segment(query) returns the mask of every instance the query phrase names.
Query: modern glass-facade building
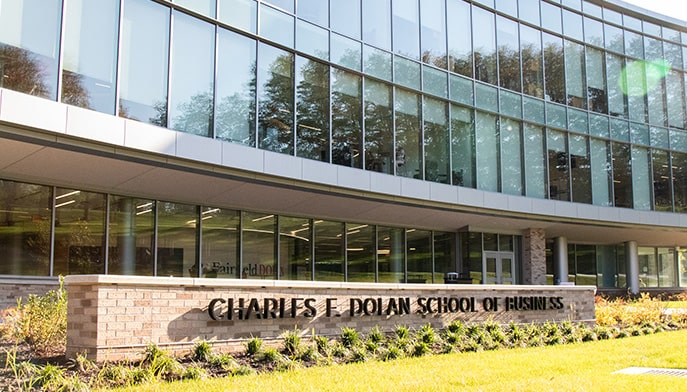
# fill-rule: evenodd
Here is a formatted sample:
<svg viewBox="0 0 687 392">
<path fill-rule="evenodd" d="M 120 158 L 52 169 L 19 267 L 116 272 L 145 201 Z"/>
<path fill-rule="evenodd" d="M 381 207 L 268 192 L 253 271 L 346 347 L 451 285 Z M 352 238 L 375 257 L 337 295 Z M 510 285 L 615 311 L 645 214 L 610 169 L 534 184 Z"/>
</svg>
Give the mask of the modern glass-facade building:
<svg viewBox="0 0 687 392">
<path fill-rule="evenodd" d="M 137 275 L 365 282 L 511 284 L 591 284 L 603 290 L 677 290 L 687 286 L 687 120 L 686 109 L 687 23 L 616 1 L 546 0 L 98 0 L 18 0 L 0 2 L 0 275 L 12 279 L 87 273 Z"/>
</svg>

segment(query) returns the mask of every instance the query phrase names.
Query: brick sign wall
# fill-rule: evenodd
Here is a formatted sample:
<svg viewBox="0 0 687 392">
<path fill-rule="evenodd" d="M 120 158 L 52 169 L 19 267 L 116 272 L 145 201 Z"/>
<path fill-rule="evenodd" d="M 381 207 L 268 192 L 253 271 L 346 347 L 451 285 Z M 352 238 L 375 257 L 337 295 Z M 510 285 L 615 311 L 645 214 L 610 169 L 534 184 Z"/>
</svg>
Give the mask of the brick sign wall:
<svg viewBox="0 0 687 392">
<path fill-rule="evenodd" d="M 428 323 L 438 329 L 457 319 L 469 322 L 492 320 L 505 324 L 509 322 L 524 323 L 571 320 L 575 322 L 594 322 L 594 286 L 513 286 L 388 284 L 239 280 L 83 275 L 67 277 L 65 281 L 69 298 L 67 356 L 83 351 L 96 361 L 130 359 L 136 359 L 149 342 L 174 352 L 185 353 L 200 339 L 213 342 L 216 348 L 239 349 L 245 339 L 254 336 L 268 340 L 278 338 L 283 331 L 298 328 L 306 334 L 339 336 L 342 327 L 353 327 L 364 333 L 375 325 L 389 332 L 398 324 L 416 328 Z"/>
</svg>

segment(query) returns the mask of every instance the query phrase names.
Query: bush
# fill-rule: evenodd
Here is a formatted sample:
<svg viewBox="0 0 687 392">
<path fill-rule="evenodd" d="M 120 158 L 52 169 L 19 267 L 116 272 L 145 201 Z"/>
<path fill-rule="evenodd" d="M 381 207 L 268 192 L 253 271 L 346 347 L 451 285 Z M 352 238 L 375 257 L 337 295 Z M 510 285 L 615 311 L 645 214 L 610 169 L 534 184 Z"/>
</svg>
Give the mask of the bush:
<svg viewBox="0 0 687 392">
<path fill-rule="evenodd" d="M 435 331 L 430 324 L 425 324 L 417 331 L 416 335 L 419 340 L 428 345 L 432 345 L 436 339 Z"/>
<path fill-rule="evenodd" d="M 292 356 L 296 356 L 300 350 L 301 346 L 301 340 L 300 331 L 296 329 L 286 331 L 282 334 L 283 338 L 284 350 L 287 355 Z"/>
<path fill-rule="evenodd" d="M 383 342 L 385 338 L 385 334 L 384 333 L 378 326 L 374 326 L 368 333 L 368 339 L 373 342 L 375 343 L 379 343 Z"/>
<path fill-rule="evenodd" d="M 355 328 L 344 327 L 340 330 L 342 331 L 341 336 L 341 342 L 345 347 L 350 348 L 357 344 L 360 340 L 360 334 Z"/>
<path fill-rule="evenodd" d="M 263 340 L 257 337 L 252 337 L 245 343 L 247 354 L 250 355 L 255 355 L 259 352 L 260 352 L 263 342 Z"/>
<path fill-rule="evenodd" d="M 8 339 L 16 343 L 25 342 L 35 352 L 40 355 L 52 354 L 65 351 L 66 347 L 67 315 L 67 295 L 63 285 L 63 279 L 61 276 L 58 290 L 51 290 L 42 296 L 31 294 L 25 303 L 20 297 L 17 303 L 17 307 L 3 312 L 3 322 L 0 326 L 0 333 Z"/>
<path fill-rule="evenodd" d="M 210 343 L 206 341 L 202 340 L 202 341 L 197 342 L 194 346 L 192 350 L 192 359 L 195 361 L 201 361 L 205 362 L 209 360 L 212 355 L 212 349 Z"/>
<path fill-rule="evenodd" d="M 263 350 L 260 356 L 260 360 L 263 362 L 270 363 L 275 363 L 279 362 L 282 358 L 281 354 L 280 354 L 276 348 L 271 348 L 271 347 L 264 350 Z"/>
</svg>

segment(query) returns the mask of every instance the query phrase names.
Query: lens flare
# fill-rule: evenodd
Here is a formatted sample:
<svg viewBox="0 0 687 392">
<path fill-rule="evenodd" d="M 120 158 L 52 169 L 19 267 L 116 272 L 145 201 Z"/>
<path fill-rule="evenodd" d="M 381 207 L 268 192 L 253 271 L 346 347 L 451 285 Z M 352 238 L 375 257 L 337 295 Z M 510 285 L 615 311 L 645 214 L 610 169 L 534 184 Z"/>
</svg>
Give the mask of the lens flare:
<svg viewBox="0 0 687 392">
<path fill-rule="evenodd" d="M 660 81 L 670 72 L 671 68 L 670 64 L 667 60 L 661 59 L 650 62 L 644 61 L 631 61 L 623 70 L 620 77 L 617 81 L 618 85 L 625 95 L 632 96 L 643 96 L 655 88 Z"/>
</svg>

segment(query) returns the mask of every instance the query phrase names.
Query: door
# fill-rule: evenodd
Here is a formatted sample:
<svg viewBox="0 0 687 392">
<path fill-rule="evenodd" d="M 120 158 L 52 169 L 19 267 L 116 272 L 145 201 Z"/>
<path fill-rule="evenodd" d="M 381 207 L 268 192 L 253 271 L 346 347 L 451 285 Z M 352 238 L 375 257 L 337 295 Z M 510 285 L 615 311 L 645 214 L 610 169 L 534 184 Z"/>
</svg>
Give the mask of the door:
<svg viewBox="0 0 687 392">
<path fill-rule="evenodd" d="M 513 253 L 509 252 L 503 252 L 485 251 L 483 254 L 483 284 L 514 284 L 514 260 Z"/>
</svg>

